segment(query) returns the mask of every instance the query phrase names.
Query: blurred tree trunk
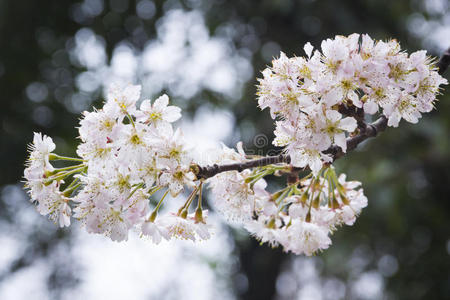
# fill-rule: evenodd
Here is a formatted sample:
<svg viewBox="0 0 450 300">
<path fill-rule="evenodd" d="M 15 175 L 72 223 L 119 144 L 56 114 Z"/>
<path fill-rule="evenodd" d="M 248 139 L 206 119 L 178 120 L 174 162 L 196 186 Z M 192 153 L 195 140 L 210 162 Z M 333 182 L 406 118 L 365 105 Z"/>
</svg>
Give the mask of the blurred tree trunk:
<svg viewBox="0 0 450 300">
<path fill-rule="evenodd" d="M 240 249 L 241 271 L 247 276 L 248 282 L 248 288 L 246 292 L 241 295 L 241 299 L 252 300 L 256 300 L 275 299 L 276 291 L 276 280 L 279 274 L 283 261 L 289 256 L 278 249 L 273 249 L 266 245 L 261 245 L 255 239 L 251 239 L 247 246 Z"/>
</svg>

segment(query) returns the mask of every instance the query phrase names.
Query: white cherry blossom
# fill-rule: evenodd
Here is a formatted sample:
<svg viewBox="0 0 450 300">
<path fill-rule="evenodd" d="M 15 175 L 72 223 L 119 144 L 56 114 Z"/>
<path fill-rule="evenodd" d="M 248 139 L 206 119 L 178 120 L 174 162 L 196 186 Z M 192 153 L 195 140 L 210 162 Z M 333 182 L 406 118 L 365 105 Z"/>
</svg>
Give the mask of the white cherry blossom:
<svg viewBox="0 0 450 300">
<path fill-rule="evenodd" d="M 305 57 L 288 57 L 282 52 L 262 74 L 258 88 L 258 104 L 261 109 L 268 108 L 275 124 L 273 145 L 283 148 L 283 163 L 271 163 L 275 157 L 261 160 L 265 164 L 255 165 L 256 156 L 246 155 L 241 141 L 234 150 L 223 145 L 208 152 L 209 168 L 197 162 L 195 148 L 188 145 L 181 130 L 172 124 L 181 117 L 181 108 L 169 105 L 169 96 L 163 94 L 153 102 L 146 100 L 137 108 L 141 90 L 139 85 L 113 85 L 107 90 L 106 102 L 103 107 L 84 113 L 78 129 L 80 141 L 76 152 L 80 158 L 65 157 L 54 154 L 55 144 L 51 138 L 35 132 L 24 172 L 25 185 L 38 212 L 63 227 L 71 225 L 72 218 L 77 219 L 88 232 L 105 235 L 114 241 L 126 241 L 131 229 L 137 229 L 141 236 L 155 243 L 174 238 L 195 241 L 209 239 L 212 232 L 207 210 L 202 210 L 202 190 L 208 185 L 213 206 L 228 221 L 242 225 L 257 239 L 273 247 L 282 246 L 284 251 L 310 256 L 331 246 L 330 235 L 340 226 L 353 224 L 368 202 L 359 181 L 346 181 L 345 174 L 337 175 L 332 163 L 334 158 L 330 153 L 337 147 L 346 153 L 348 138 L 363 132 L 365 114 L 386 116 L 388 126 L 397 127 L 402 119 L 417 124 L 422 114 L 432 110 L 442 84 L 448 81 L 439 75 L 432 59 L 422 50 L 409 55 L 402 51 L 397 41 L 375 41 L 367 35 L 352 34 L 325 40 L 316 51 L 310 43 L 304 45 Z M 179 201 L 165 198 L 169 193 L 174 197 L 185 198 L 177 213 L 165 213 L 165 201 Z M 271 176 L 287 176 L 287 183 L 284 187 L 266 181 Z M 219 171 L 215 176 L 202 174 L 200 170 Z M 312 171 L 303 178 L 298 178 L 301 169 Z M 52 165 L 52 160 L 61 160 L 65 165 Z M 188 197 L 184 190 L 192 191 Z M 192 204 L 197 203 L 195 212 Z"/>
<path fill-rule="evenodd" d="M 269 108 L 272 118 L 276 119 L 276 126 L 274 144 L 278 146 L 284 146 L 286 151 L 291 157 L 295 166 L 302 167 L 309 166 L 316 174 L 320 167 L 318 160 L 327 160 L 322 152 L 335 145 L 346 151 L 346 139 L 356 128 L 356 120 L 350 116 L 342 117 L 338 111 L 340 106 L 361 108 L 366 114 L 375 114 L 379 111 L 388 118 L 388 126 L 397 127 L 401 119 L 416 124 L 422 113 L 431 111 L 441 84 L 447 84 L 446 80 L 439 75 L 431 60 L 423 50 L 409 55 L 401 51 L 398 41 L 392 40 L 386 42 L 373 40 L 367 35 L 362 35 L 362 40 L 360 45 L 360 35 L 353 34 L 347 37 L 338 35 L 333 39 L 324 40 L 321 44 L 322 54 L 317 50 L 313 52 L 313 46 L 308 42 L 304 47 L 307 58 L 296 57 L 290 58 L 281 52 L 279 58 L 273 61 L 273 66 L 264 70 L 258 86 L 258 103 L 261 109 Z"/>
<path fill-rule="evenodd" d="M 169 98 L 166 94 L 156 99 L 152 105 L 150 100 L 145 100 L 141 103 L 140 110 L 137 114 L 137 121 L 157 127 L 160 126 L 167 126 L 168 123 L 172 123 L 181 118 L 181 108 L 174 106 L 168 106 Z"/>
</svg>

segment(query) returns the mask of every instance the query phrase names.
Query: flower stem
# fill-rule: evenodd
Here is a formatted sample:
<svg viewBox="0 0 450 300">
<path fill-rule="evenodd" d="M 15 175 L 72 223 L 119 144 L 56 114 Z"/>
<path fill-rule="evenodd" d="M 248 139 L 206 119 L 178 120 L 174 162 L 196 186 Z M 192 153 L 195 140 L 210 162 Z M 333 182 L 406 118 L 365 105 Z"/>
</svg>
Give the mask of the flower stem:
<svg viewBox="0 0 450 300">
<path fill-rule="evenodd" d="M 161 205 L 162 205 L 163 201 L 168 193 L 169 191 L 169 189 L 167 189 L 165 193 L 163 195 L 153 211 L 152 212 L 148 220 L 148 221 L 153 222 L 154 222 L 157 216 L 157 214 Z"/>
<path fill-rule="evenodd" d="M 64 190 L 63 195 L 69 198 L 71 196 L 72 192 L 76 190 L 76 189 L 82 185 L 81 181 L 80 183 L 77 184 L 73 186 L 68 189 Z"/>
<path fill-rule="evenodd" d="M 186 218 L 188 209 L 192 202 L 192 201 L 197 193 L 200 185 L 198 186 L 196 186 L 187 199 L 184 205 L 178 210 L 177 215 L 183 217 L 181 218 Z"/>
<path fill-rule="evenodd" d="M 202 187 L 203 181 L 201 181 L 199 187 L 198 197 L 198 201 L 197 208 L 195 212 L 195 222 L 198 223 L 205 223 L 203 219 L 202 202 Z"/>
<path fill-rule="evenodd" d="M 55 154 L 51 153 L 49 156 L 49 160 L 66 160 L 71 161 L 86 162 L 85 160 L 77 158 L 68 157 L 62 156 Z"/>
<path fill-rule="evenodd" d="M 75 178 L 65 189 L 64 192 L 69 189 L 75 184 L 79 181 L 80 181 L 79 178 Z"/>
<path fill-rule="evenodd" d="M 49 184 L 55 180 L 61 180 L 71 175 L 76 173 L 80 173 L 84 171 L 87 167 L 88 166 L 83 165 L 83 166 L 61 174 L 57 173 L 58 174 L 54 174 L 59 176 L 53 177 L 48 178 L 46 182 Z"/>
<path fill-rule="evenodd" d="M 143 187 L 144 183 L 139 183 L 132 191 L 128 197 L 127 199 L 130 199 L 132 196 L 138 189 Z"/>
<path fill-rule="evenodd" d="M 54 173 L 55 171 L 55 174 L 62 171 L 73 170 L 71 169 L 79 168 L 85 166 L 84 164 L 77 164 L 79 165 L 74 165 L 62 168 L 55 168 Z"/>
<path fill-rule="evenodd" d="M 135 128 L 135 124 L 132 116 L 127 112 L 127 114 L 126 115 L 133 127 L 134 128 Z"/>
</svg>

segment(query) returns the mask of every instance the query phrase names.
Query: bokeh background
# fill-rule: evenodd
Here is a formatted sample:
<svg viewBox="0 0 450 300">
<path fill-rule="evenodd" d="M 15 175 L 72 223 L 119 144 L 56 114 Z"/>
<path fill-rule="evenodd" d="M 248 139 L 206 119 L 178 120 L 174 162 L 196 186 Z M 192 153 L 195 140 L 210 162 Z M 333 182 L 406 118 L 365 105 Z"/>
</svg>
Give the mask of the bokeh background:
<svg viewBox="0 0 450 300">
<path fill-rule="evenodd" d="M 288 255 L 277 249 L 261 246 L 242 229 L 224 225 L 215 217 L 217 232 L 210 241 L 194 244 L 190 242 L 169 242 L 156 246 L 133 235 L 128 242 L 117 244 L 102 236 L 88 235 L 75 220 L 73 226 L 62 230 L 36 212 L 23 190 L 21 180 L 26 153 L 26 144 L 32 141 L 32 131 L 40 131 L 55 138 L 58 153 L 74 156 L 80 112 L 101 104 L 105 86 L 115 81 L 143 84 L 144 96 L 153 99 L 165 91 L 184 112 L 182 126 L 190 139 L 202 146 L 222 141 L 231 146 L 241 139 L 249 150 L 264 152 L 271 150 L 273 125 L 267 111 L 262 112 L 256 107 L 255 84 L 260 72 L 281 50 L 290 55 L 303 55 L 302 47 L 307 40 L 319 48 L 321 40 L 338 34 L 367 33 L 378 39 L 397 38 L 408 52 L 424 48 L 437 57 L 450 45 L 450 17 L 449 2 L 445 0 L 340 0 L 256 0 L 236 1 L 214 0 L 99 0 L 67 1 L 0 0 L 0 299 L 354 299 L 450 299 L 450 89 L 445 88 L 435 111 L 425 116 L 417 126 L 402 122 L 399 129 L 390 128 L 374 140 L 368 141 L 337 164 L 337 170 L 347 172 L 349 178 L 362 181 L 370 203 L 354 226 L 341 228 L 333 237 L 333 246 L 314 257 Z M 269 143 L 254 140 L 262 134 L 268 137 Z"/>
</svg>

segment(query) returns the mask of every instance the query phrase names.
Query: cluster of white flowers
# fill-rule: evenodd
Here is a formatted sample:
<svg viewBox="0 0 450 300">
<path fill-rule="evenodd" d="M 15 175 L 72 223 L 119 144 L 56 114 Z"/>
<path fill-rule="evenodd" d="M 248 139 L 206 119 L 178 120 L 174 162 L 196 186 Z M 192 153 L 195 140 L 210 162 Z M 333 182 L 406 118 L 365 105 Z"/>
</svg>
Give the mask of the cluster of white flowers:
<svg viewBox="0 0 450 300">
<path fill-rule="evenodd" d="M 214 203 L 215 207 L 228 221 L 240 223 L 250 220 L 255 209 L 269 194 L 265 190 L 267 185 L 262 176 L 255 176 L 253 171 L 245 170 L 241 172 L 226 172 L 220 173 L 207 181 L 214 196 Z M 246 162 L 246 156 L 240 141 L 237 146 L 237 152 L 223 145 L 222 149 L 218 149 L 215 153 L 217 157 L 212 159 L 212 162 L 223 164 L 239 162 Z"/>
<path fill-rule="evenodd" d="M 246 170 L 240 172 L 236 171 L 224 172 L 208 180 L 212 191 L 215 206 L 226 218 L 244 226 L 248 231 L 262 242 L 274 246 L 282 245 L 284 250 L 299 254 L 311 255 L 320 250 L 328 248 L 331 243 L 329 236 L 340 224 L 353 225 L 357 216 L 367 204 L 367 199 L 363 193 L 360 182 L 353 181 L 347 182 L 345 173 L 337 177 L 333 166 L 322 168 L 316 176 L 309 175 L 302 179 L 287 185 L 286 187 L 273 193 L 266 191 L 267 183 L 262 177 L 290 170 L 290 166 L 284 165 L 271 165 L 258 168 L 252 171 Z M 229 163 L 234 156 L 236 162 L 241 162 L 245 159 L 236 152 L 232 156 L 231 149 L 224 148 Z"/>
<path fill-rule="evenodd" d="M 322 53 L 314 49 L 309 42 L 303 47 L 308 58 L 300 57 L 289 58 L 283 53 L 273 61 L 273 67 L 265 69 L 259 87 L 259 105 L 262 109 L 269 108 L 272 118 L 277 118 L 274 145 L 283 146 L 292 159 L 292 164 L 298 167 L 308 166 L 316 173 L 322 168 L 322 162 L 328 162 L 332 159 L 323 152 L 333 145 L 337 145 L 346 153 L 346 136 L 357 130 L 357 120 L 351 116 L 343 117 L 338 111 L 340 106 L 361 108 L 366 114 L 373 115 L 379 111 L 388 118 L 388 126 L 397 127 L 402 118 L 411 123 L 416 123 L 423 113 L 431 111 L 441 84 L 447 84 L 447 80 L 440 76 L 432 60 L 426 55 L 426 51 L 418 51 L 410 55 L 401 51 L 399 43 L 394 40 L 387 42 L 373 40 L 367 35 L 363 35 L 360 43 L 360 34 L 353 34 L 347 37 L 337 36 L 333 39 L 324 40 L 321 45 Z"/>
<path fill-rule="evenodd" d="M 56 173 L 55 169 L 50 163 L 50 156 L 55 148 L 55 145 L 50 137 L 43 136 L 39 133 L 35 133 L 33 141 L 29 148 L 30 152 L 30 156 L 27 162 L 27 167 L 24 172 L 24 176 L 27 181 L 27 185 L 33 200 L 37 202 L 37 209 L 41 215 L 49 215 L 51 219 L 58 223 L 62 227 L 70 225 L 70 219 L 71 211 L 68 202 L 68 198 L 62 193 L 58 191 L 62 181 L 61 177 L 54 181 L 46 181 Z M 68 168 L 65 172 L 71 172 L 73 168 Z"/>
<path fill-rule="evenodd" d="M 174 237 L 189 239 L 204 239 L 209 237 L 208 229 L 205 223 L 206 215 L 195 218 L 180 213 L 166 215 L 156 218 L 160 204 L 151 213 L 149 197 L 164 188 L 174 197 L 181 193 L 185 185 L 199 191 L 194 181 L 195 176 L 190 169 L 191 159 L 180 129 L 174 131 L 171 124 L 181 117 L 181 109 L 174 106 L 168 106 L 168 98 L 165 94 L 154 101 L 144 100 L 138 109 L 135 103 L 139 100 L 141 87 L 129 85 L 124 88 L 112 86 L 108 93 L 107 100 L 102 109 L 84 113 L 84 117 L 80 122 L 79 132 L 82 143 L 78 146 L 77 153 L 82 159 L 62 157 L 52 153 L 56 146 L 50 137 L 35 133 L 25 177 L 32 200 L 37 202 L 39 212 L 44 215 L 49 214 L 52 220 L 59 220 L 60 226 L 70 226 L 70 216 L 77 218 L 85 225 L 88 232 L 105 234 L 115 241 L 127 240 L 129 229 L 141 227 L 141 233 L 150 237 L 154 242 L 159 242 L 162 236 L 167 239 Z M 58 169 L 51 165 L 50 160 L 60 160 L 75 161 L 80 164 Z M 71 180 L 70 184 L 64 180 Z"/>
<path fill-rule="evenodd" d="M 141 86 L 112 86 L 108 92 L 106 102 L 101 109 L 84 113 L 79 129 L 81 142 L 77 149 L 78 159 L 54 154 L 55 145 L 50 137 L 35 133 L 24 175 L 32 201 L 36 202 L 39 213 L 47 215 L 62 227 L 70 225 L 71 217 L 80 220 L 88 232 L 103 234 L 116 241 L 126 240 L 129 232 L 133 228 L 157 244 L 163 239 L 177 238 L 195 241 L 210 238 L 210 228 L 207 211 L 202 209 L 202 191 L 204 183 L 209 185 L 215 206 L 228 220 L 242 225 L 261 241 L 294 253 L 311 255 L 330 246 L 330 234 L 340 225 L 351 225 L 368 202 L 358 181 L 346 181 L 345 174 L 337 175 L 325 150 L 334 145 L 346 151 L 346 136 L 357 132 L 361 126 L 361 115 L 343 114 L 339 111 L 357 111 L 371 115 L 379 112 L 388 118 L 388 125 L 396 127 L 401 118 L 413 123 L 417 122 L 422 113 L 431 111 L 440 84 L 448 83 L 437 72 L 431 59 L 422 50 L 409 55 L 401 52 L 397 41 L 375 42 L 365 34 L 360 45 L 358 34 L 322 41 L 322 53 L 315 51 L 309 43 L 305 45 L 306 58 L 288 58 L 283 54 L 273 62 L 273 67 L 264 70 L 259 89 L 259 104 L 262 109 L 269 107 L 272 117 L 277 119 L 274 144 L 284 147 L 292 162 L 264 165 L 248 168 L 251 164 L 241 167 L 249 161 L 240 142 L 235 150 L 225 146 L 209 153 L 209 162 L 215 164 L 211 170 L 218 170 L 218 165 L 239 164 L 239 168 L 231 168 L 212 177 L 199 174 L 204 169 L 194 161 L 195 149 L 188 147 L 180 129 L 173 130 L 172 123 L 181 118 L 181 108 L 168 105 L 169 99 L 165 94 L 154 101 L 145 100 L 137 107 Z M 181 194 L 186 187 L 192 191 L 177 212 L 158 215 L 160 208 L 169 193 L 174 198 Z M 281 189 L 270 192 L 265 176 L 281 176 L 287 174 L 289 178 L 287 185 Z M 312 172 L 299 180 L 299 168 L 309 167 Z M 65 161 L 73 164 L 59 167 L 52 161 Z M 196 209 L 190 207 L 198 198 Z"/>
</svg>

